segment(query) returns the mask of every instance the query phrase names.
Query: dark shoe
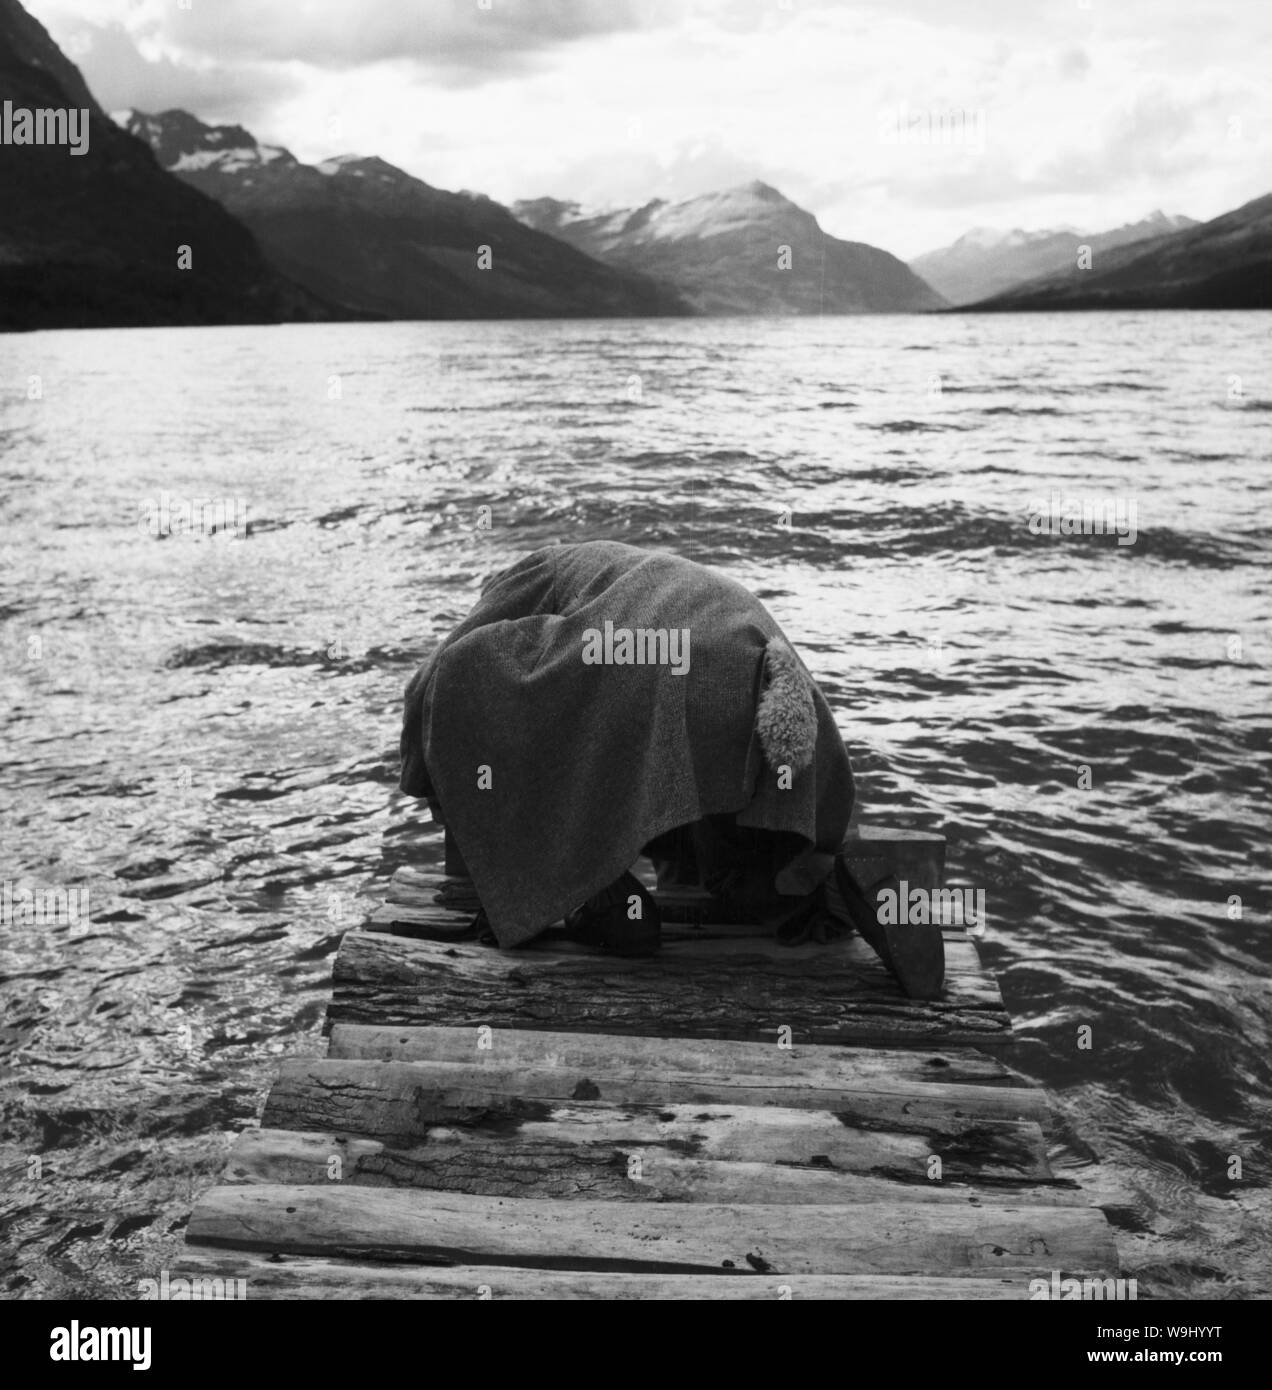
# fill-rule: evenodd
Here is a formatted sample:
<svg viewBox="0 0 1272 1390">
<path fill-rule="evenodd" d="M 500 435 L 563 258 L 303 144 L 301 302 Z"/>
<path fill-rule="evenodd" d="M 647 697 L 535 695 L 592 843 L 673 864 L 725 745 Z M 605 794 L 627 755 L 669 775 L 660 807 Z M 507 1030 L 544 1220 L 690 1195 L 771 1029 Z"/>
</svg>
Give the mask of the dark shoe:
<svg viewBox="0 0 1272 1390">
<path fill-rule="evenodd" d="M 841 855 L 836 857 L 834 869 L 837 889 L 849 922 L 868 943 L 897 980 L 908 997 L 923 1000 L 935 999 L 941 994 L 944 978 L 944 946 L 940 923 L 879 923 L 876 897 L 882 887 L 899 887 L 893 879 L 882 880 L 864 893 Z"/>
<path fill-rule="evenodd" d="M 661 918 L 657 904 L 641 882 L 628 871 L 607 888 L 595 895 L 565 919 L 566 938 L 623 957 L 648 957 L 657 953 L 661 945 Z M 639 917 L 630 916 L 632 897 L 639 901 Z"/>
<path fill-rule="evenodd" d="M 809 944 L 828 944 L 846 933 L 848 929 L 831 911 L 827 899 L 824 885 L 820 885 L 777 922 L 774 929 L 775 938 L 781 945 L 794 946 Z"/>
</svg>

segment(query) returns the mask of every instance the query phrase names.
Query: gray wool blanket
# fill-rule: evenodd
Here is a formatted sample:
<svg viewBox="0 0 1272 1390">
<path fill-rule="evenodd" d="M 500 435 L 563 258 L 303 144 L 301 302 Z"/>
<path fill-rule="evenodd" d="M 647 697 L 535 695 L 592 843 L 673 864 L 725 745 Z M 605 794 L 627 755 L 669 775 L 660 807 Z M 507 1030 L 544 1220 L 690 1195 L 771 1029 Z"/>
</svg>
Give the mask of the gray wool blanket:
<svg viewBox="0 0 1272 1390">
<path fill-rule="evenodd" d="M 738 825 L 794 833 L 807 850 L 790 862 L 782 892 L 808 892 L 824 877 L 848 825 L 853 795 L 852 773 L 831 710 L 763 605 L 746 588 L 705 566 L 665 553 L 609 542 L 552 546 L 526 556 L 487 582 L 475 607 L 418 671 L 407 688 L 402 741 L 402 791 L 424 797 L 454 837 L 501 946 L 516 945 L 550 925 L 622 875 L 655 836 L 710 814 L 736 812 Z"/>
</svg>

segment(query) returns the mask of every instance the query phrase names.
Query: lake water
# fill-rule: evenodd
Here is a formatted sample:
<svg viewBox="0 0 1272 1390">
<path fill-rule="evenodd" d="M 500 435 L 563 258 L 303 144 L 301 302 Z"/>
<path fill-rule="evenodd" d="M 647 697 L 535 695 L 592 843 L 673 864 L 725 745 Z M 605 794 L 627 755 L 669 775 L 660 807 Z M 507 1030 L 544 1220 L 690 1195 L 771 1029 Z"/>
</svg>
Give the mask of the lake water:
<svg viewBox="0 0 1272 1390">
<path fill-rule="evenodd" d="M 675 550 L 721 568 L 759 592 L 821 681 L 855 757 L 865 820 L 945 831 L 951 881 L 985 889 L 990 923 L 982 947 L 1018 1023 L 1017 1067 L 1053 1090 L 1069 1124 L 1054 1162 L 1096 1184 L 1143 1296 L 1269 1296 L 1272 1057 L 1268 910 L 1272 686 L 1272 314 L 1111 315 L 380 325 L 41 334 L 0 338 L 0 455 L 5 541 L 0 603 L 4 729 L 0 879 L 22 887 L 88 888 L 87 919 L 27 922 L 16 906 L 3 926 L 0 1286 L 11 1296 L 130 1292 L 170 1256 L 193 1198 L 215 1178 L 233 1133 L 253 1120 L 282 1056 L 316 1053 L 338 937 L 399 864 L 441 854 L 437 835 L 395 782 L 400 693 L 413 666 L 474 601 L 483 575 L 550 541 L 613 538 Z M 1134 544 L 1111 534 L 1033 535 L 1029 511 L 1053 494 L 1134 511 Z M 200 530 L 181 529 L 192 502 L 207 501 Z"/>
</svg>

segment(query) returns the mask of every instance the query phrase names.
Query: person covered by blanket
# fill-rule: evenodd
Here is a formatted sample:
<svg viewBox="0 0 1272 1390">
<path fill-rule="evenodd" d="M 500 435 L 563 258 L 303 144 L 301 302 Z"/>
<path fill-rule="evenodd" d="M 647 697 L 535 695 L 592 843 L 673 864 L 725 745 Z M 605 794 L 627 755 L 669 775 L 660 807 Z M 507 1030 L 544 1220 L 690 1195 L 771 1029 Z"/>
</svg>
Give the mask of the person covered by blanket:
<svg viewBox="0 0 1272 1390">
<path fill-rule="evenodd" d="M 657 904 L 630 869 L 642 853 L 654 861 L 659 887 L 707 890 L 711 920 L 764 924 L 788 944 L 824 939 L 852 926 L 865 937 L 910 996 L 932 998 L 942 987 L 943 953 L 939 928 L 883 926 L 839 851 L 852 818 L 855 790 L 850 763 L 830 706 L 760 599 L 718 571 L 675 555 L 608 541 L 553 545 L 525 556 L 487 581 L 475 606 L 416 673 L 406 688 L 400 789 L 426 800 L 464 859 L 481 909 L 476 926 L 506 950 L 527 943 L 561 921 L 575 940 L 618 955 L 651 955 L 659 948 L 661 928 Z"/>
</svg>

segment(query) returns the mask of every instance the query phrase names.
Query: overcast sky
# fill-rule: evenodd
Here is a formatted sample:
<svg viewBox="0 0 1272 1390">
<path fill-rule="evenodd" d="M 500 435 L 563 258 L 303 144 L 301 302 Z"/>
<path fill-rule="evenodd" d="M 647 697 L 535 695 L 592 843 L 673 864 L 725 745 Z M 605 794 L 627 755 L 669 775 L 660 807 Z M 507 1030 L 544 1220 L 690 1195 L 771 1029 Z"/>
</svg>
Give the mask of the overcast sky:
<svg viewBox="0 0 1272 1390">
<path fill-rule="evenodd" d="M 1272 189 L 1272 5 L 1265 0 L 753 0 L 187 0 L 25 1 L 74 60 L 107 110 L 186 108 L 207 121 L 236 123 L 310 161 L 341 153 L 377 154 L 438 187 L 482 191 L 503 202 L 547 194 L 601 207 L 638 205 L 653 197 L 681 198 L 761 177 L 816 214 L 826 231 L 910 256 L 949 242 L 973 226 L 1108 228 L 1158 208 L 1206 219 Z M 883 135 L 901 107 L 919 131 L 943 118 L 963 143 L 897 143 Z"/>
</svg>

